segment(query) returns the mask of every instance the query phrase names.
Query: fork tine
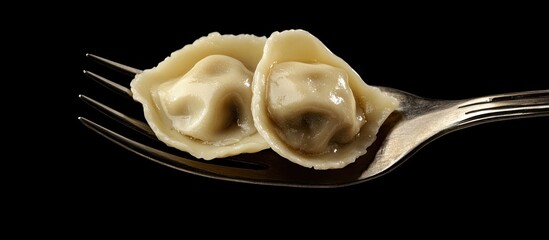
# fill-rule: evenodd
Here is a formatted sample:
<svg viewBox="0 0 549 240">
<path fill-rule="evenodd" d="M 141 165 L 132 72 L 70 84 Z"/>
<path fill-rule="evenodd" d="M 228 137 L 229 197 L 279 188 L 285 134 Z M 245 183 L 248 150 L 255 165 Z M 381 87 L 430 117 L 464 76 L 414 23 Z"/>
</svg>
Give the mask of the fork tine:
<svg viewBox="0 0 549 240">
<path fill-rule="evenodd" d="M 148 124 L 128 116 L 105 105 L 93 99 L 82 94 L 80 94 L 79 97 L 81 99 L 86 103 L 90 105 L 104 114 L 125 125 L 155 140 L 157 140 L 156 136 Z"/>
<path fill-rule="evenodd" d="M 83 73 L 90 78 L 94 80 L 98 83 L 115 92 L 122 95 L 127 97 L 131 97 L 133 95 L 132 94 L 131 90 L 119 84 L 107 79 L 107 78 L 101 76 L 90 71 L 84 70 Z"/>
<path fill-rule="evenodd" d="M 86 57 L 88 57 L 97 61 L 101 63 L 105 64 L 110 67 L 124 71 L 124 72 L 134 74 L 132 75 L 138 74 L 142 72 L 142 70 L 131 67 L 120 63 L 109 60 L 105 58 L 100 57 L 96 55 L 88 53 L 86 53 Z"/>
<path fill-rule="evenodd" d="M 257 169 L 247 168 L 230 167 L 206 161 L 197 160 L 193 160 L 171 154 L 145 145 L 130 139 L 121 135 L 98 124 L 83 117 L 78 117 L 78 120 L 86 127 L 122 147 L 140 156 L 161 164 L 187 173 L 210 178 L 229 181 L 260 184 L 279 185 L 275 183 L 265 182 L 260 182 L 256 179 L 263 177 L 262 171 Z M 249 178 L 235 178 L 231 175 L 239 176 L 246 176 Z"/>
<path fill-rule="evenodd" d="M 173 167 L 173 166 L 157 159 L 144 154 L 137 149 L 140 149 L 158 156 L 171 158 L 172 160 L 177 162 L 182 163 L 189 167 L 199 167 L 204 164 L 197 161 L 194 161 L 173 155 L 150 147 L 132 140 L 102 126 L 94 122 L 83 117 L 78 117 L 78 121 L 79 119 L 83 125 L 111 141 L 129 150 L 143 157 L 148 158 L 154 161 L 168 166 Z M 190 171 L 186 169 L 180 169 L 192 173 L 198 170 L 196 168 L 195 171 Z"/>
</svg>

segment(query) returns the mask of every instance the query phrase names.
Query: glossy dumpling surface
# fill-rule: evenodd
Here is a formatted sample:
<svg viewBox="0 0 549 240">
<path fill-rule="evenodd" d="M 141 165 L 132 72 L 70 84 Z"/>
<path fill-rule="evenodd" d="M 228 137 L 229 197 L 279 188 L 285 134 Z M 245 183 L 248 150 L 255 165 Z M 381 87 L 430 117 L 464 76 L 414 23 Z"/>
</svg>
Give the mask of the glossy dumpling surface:
<svg viewBox="0 0 549 240">
<path fill-rule="evenodd" d="M 377 132 L 384 121 L 398 105 L 397 100 L 383 93 L 379 89 L 367 85 L 347 63 L 329 51 L 320 40 L 304 30 L 289 30 L 272 34 L 267 41 L 263 55 L 254 75 L 253 87 L 252 110 L 255 126 L 274 151 L 289 160 L 303 166 L 318 169 L 331 169 L 344 167 L 366 153 L 366 149 L 375 141 Z"/>
<path fill-rule="evenodd" d="M 261 57 L 266 38 L 249 35 L 221 35 L 217 33 L 212 33 L 173 53 L 154 68 L 144 71 L 136 76 L 131 83 L 131 89 L 135 100 L 143 104 L 145 118 L 159 139 L 168 145 L 187 152 L 196 157 L 208 160 L 245 153 L 255 152 L 268 148 L 268 145 L 258 133 L 254 125 L 251 110 L 252 91 L 251 86 L 255 69 Z"/>
</svg>

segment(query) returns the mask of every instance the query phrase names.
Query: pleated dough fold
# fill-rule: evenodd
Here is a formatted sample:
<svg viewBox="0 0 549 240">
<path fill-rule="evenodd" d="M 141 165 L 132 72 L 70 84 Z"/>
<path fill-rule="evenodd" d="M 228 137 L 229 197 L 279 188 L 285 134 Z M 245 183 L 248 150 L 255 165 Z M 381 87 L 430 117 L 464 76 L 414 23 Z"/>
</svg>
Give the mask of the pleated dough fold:
<svg viewBox="0 0 549 240">
<path fill-rule="evenodd" d="M 367 148 L 375 141 L 377 132 L 384 121 L 398 105 L 397 100 L 381 92 L 378 88 L 367 85 L 361 78 L 346 62 L 329 51 L 323 43 L 308 32 L 301 30 L 289 30 L 281 32 L 274 32 L 267 40 L 263 55 L 255 71 L 253 84 L 252 112 L 256 128 L 269 144 L 274 151 L 289 160 L 300 165 L 317 169 L 329 169 L 342 168 L 353 162 L 360 156 L 365 154 Z"/>
<path fill-rule="evenodd" d="M 195 157 L 208 160 L 240 154 L 257 152 L 270 147 L 255 129 L 251 112 L 252 84 L 254 71 L 261 57 L 266 38 L 252 35 L 222 35 L 218 33 L 212 33 L 173 53 L 155 67 L 144 71 L 132 80 L 131 87 L 134 99 L 143 104 L 145 118 L 158 138 L 168 145 L 189 153 Z"/>
</svg>

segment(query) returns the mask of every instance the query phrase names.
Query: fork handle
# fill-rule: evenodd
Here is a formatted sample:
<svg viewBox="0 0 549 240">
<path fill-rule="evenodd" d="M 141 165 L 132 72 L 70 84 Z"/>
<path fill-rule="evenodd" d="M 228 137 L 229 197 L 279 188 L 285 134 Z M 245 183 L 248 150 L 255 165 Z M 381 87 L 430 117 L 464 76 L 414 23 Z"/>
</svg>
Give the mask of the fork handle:
<svg viewBox="0 0 549 240">
<path fill-rule="evenodd" d="M 457 117 L 456 126 L 461 127 L 470 126 L 490 122 L 523 118 L 527 118 L 549 116 L 549 89 L 545 90 L 541 90 L 518 92 L 494 95 L 471 99 L 464 102 L 457 106 L 458 109 L 461 114 Z"/>
</svg>

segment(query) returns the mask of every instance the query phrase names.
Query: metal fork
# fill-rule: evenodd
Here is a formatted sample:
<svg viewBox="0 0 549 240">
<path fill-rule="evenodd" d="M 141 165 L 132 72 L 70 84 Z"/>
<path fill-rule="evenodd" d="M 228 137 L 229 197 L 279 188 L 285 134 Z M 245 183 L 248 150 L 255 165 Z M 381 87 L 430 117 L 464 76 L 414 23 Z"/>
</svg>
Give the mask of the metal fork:
<svg viewBox="0 0 549 240">
<path fill-rule="evenodd" d="M 183 152 L 177 151 L 162 144 L 144 144 L 125 136 L 136 131 L 159 142 L 152 131 L 143 119 L 135 119 L 84 95 L 78 95 L 82 100 L 108 116 L 128 126 L 131 131 L 124 135 L 83 117 L 77 117 L 83 125 L 111 141 L 147 159 L 187 173 L 215 179 L 245 183 L 297 187 L 312 187 L 319 188 L 348 186 L 365 182 L 388 173 L 422 147 L 441 136 L 451 132 L 479 124 L 512 119 L 549 116 L 549 90 L 528 91 L 502 94 L 462 100 L 443 100 L 427 99 L 396 89 L 380 86 L 381 90 L 398 99 L 401 105 L 385 122 L 378 133 L 376 142 L 368 148 L 368 152 L 354 163 L 342 169 L 326 170 L 308 169 L 293 163 L 281 157 L 271 150 L 265 150 L 258 153 L 241 155 L 208 161 L 197 159 Z M 131 91 L 125 87 L 89 71 L 84 71 L 85 74 L 108 88 L 124 95 L 131 95 Z M 137 74 L 142 71 L 92 54 L 85 54 L 90 58 L 115 68 L 133 74 Z"/>
</svg>

